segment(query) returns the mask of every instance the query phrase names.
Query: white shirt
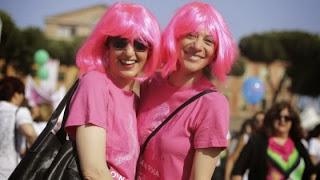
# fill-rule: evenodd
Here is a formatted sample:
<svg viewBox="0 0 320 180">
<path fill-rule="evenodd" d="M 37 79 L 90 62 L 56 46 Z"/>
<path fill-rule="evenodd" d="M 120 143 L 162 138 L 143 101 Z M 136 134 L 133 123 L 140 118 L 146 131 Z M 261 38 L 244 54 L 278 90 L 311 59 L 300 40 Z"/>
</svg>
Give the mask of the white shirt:
<svg viewBox="0 0 320 180">
<path fill-rule="evenodd" d="M 26 123 L 32 123 L 32 119 L 30 111 L 26 107 L 21 107 L 17 112 L 17 106 L 8 102 L 4 101 L 0 101 L 0 180 L 7 179 L 18 163 L 19 157 L 15 149 L 15 142 L 14 138 L 15 134 L 14 131 L 16 126 L 19 126 Z"/>
<path fill-rule="evenodd" d="M 320 162 L 320 139 L 318 138 L 317 138 L 314 137 L 310 139 L 309 144 L 309 154 L 315 156 L 317 158 L 317 162 Z"/>
</svg>

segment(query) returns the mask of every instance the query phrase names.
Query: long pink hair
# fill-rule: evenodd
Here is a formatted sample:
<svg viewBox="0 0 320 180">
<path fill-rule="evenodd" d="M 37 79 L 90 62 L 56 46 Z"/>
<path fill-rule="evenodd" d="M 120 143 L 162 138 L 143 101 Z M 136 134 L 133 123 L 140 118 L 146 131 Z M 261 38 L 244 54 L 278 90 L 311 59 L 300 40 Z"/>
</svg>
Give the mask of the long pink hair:
<svg viewBox="0 0 320 180">
<path fill-rule="evenodd" d="M 162 36 L 162 47 L 161 52 L 162 58 L 162 75 L 166 76 L 177 69 L 177 60 L 179 59 L 180 51 L 177 41 L 183 36 L 191 32 L 195 32 L 205 30 L 213 36 L 214 40 L 215 54 L 214 58 L 215 58 L 209 66 L 210 68 L 211 74 L 215 76 L 218 80 L 223 81 L 226 79 L 227 74 L 230 70 L 235 58 L 237 54 L 237 49 L 231 34 L 228 29 L 227 25 L 218 11 L 214 9 L 211 5 L 201 2 L 192 2 L 185 5 L 179 9 L 171 20 L 169 24 L 165 29 Z"/>
<path fill-rule="evenodd" d="M 126 3 L 116 3 L 108 8 L 90 35 L 77 53 L 76 58 L 76 63 L 80 70 L 81 74 L 92 70 L 96 70 L 102 72 L 106 72 L 108 60 L 106 56 L 106 51 L 108 50 L 105 44 L 106 40 L 109 36 L 120 36 L 131 40 L 137 38 L 147 42 L 151 45 L 151 50 L 148 55 L 148 59 L 143 69 L 144 77 L 147 77 L 153 73 L 158 66 L 159 62 L 160 40 L 161 37 L 159 24 L 154 16 L 146 9 L 141 5 Z"/>
</svg>

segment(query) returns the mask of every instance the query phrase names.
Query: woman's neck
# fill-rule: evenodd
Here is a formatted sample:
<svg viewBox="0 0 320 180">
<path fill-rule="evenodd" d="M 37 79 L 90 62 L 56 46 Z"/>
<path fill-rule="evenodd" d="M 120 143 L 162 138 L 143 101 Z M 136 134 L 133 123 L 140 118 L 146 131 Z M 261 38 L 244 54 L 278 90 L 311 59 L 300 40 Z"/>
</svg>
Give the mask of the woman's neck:
<svg viewBox="0 0 320 180">
<path fill-rule="evenodd" d="M 109 76 L 111 80 L 116 86 L 125 91 L 131 91 L 133 87 L 134 83 L 134 79 L 122 78 L 124 77 L 116 76 L 112 75 L 112 73 L 109 73 L 110 76 Z"/>
<path fill-rule="evenodd" d="M 197 72 L 184 72 L 180 70 L 180 71 L 178 70 L 169 75 L 169 76 L 168 80 L 171 85 L 178 87 L 184 87 L 191 86 L 200 79 L 203 75 L 201 71 Z"/>
<path fill-rule="evenodd" d="M 278 144 L 282 145 L 288 140 L 289 136 L 288 134 L 277 134 L 277 135 L 273 137 L 274 141 Z"/>
</svg>

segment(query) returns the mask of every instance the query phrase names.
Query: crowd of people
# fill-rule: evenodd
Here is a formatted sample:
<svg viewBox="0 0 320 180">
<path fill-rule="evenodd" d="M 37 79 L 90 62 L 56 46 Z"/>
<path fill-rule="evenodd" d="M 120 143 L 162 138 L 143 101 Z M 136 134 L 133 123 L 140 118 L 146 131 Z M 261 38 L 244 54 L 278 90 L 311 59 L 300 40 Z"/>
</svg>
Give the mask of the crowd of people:
<svg viewBox="0 0 320 180">
<path fill-rule="evenodd" d="M 13 170 L 24 156 L 28 150 L 45 127 L 56 105 L 57 101 L 60 101 L 64 94 L 60 92 L 60 96 L 56 93 L 51 96 L 42 96 L 40 92 L 37 91 L 40 85 L 37 77 L 31 75 L 26 73 L 21 65 L 16 61 L 8 61 L 8 63 L 4 63 L 0 70 L 0 139 L 0 179 L 7 179 Z M 61 90 L 57 85 L 57 91 Z"/>
<path fill-rule="evenodd" d="M 76 145 L 83 179 L 162 179 L 166 180 L 177 179 L 269 179 L 319 179 L 320 153 L 320 124 L 308 133 L 302 129 L 298 111 L 288 102 L 276 102 L 266 112 L 260 111 L 244 122 L 238 134 L 231 136 L 229 130 L 230 116 L 228 99 L 215 87 L 213 79 L 223 82 L 226 78 L 237 55 L 236 45 L 222 16 L 212 5 L 198 1 L 187 3 L 178 10 L 162 33 L 156 19 L 152 13 L 141 5 L 128 3 L 116 3 L 110 6 L 77 53 L 76 62 L 79 69 L 80 82 L 72 99 L 65 127 L 69 137 Z M 0 81 L 0 179 L 6 179 L 44 127 L 55 106 L 47 99 L 31 106 L 24 102 L 26 91 L 26 78 L 16 77 L 6 72 Z M 178 107 L 192 97 L 198 98 L 177 112 Z M 162 124 L 171 114 L 175 114 L 166 124 Z M 17 138 L 19 133 L 26 138 Z M 156 134 L 151 133 L 159 128 Z"/>
</svg>

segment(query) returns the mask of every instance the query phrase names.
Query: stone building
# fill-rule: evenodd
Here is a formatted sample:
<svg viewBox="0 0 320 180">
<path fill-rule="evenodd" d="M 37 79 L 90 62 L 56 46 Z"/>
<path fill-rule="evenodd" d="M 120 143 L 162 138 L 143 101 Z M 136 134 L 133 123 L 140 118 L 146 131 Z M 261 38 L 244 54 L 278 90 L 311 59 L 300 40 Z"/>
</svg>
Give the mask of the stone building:
<svg viewBox="0 0 320 180">
<path fill-rule="evenodd" d="M 91 31 L 99 19 L 103 14 L 108 6 L 105 5 L 97 5 L 85 8 L 76 10 L 74 10 L 51 16 L 47 16 L 45 19 L 45 26 L 44 30 L 47 37 L 52 39 L 61 40 L 70 40 L 77 36 L 87 36 Z"/>
</svg>

